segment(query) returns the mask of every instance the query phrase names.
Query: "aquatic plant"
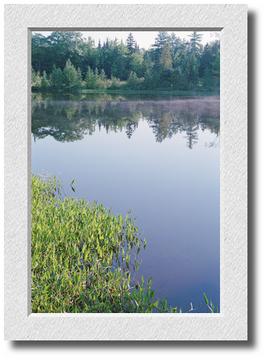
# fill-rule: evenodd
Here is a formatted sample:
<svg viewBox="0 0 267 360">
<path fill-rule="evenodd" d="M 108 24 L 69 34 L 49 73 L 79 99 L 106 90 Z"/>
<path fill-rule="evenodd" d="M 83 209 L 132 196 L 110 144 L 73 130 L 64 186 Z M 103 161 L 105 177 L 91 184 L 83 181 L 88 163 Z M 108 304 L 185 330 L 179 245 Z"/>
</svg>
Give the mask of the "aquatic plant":
<svg viewBox="0 0 267 360">
<path fill-rule="evenodd" d="M 139 264 L 138 255 L 142 248 L 146 246 L 145 240 L 140 237 L 138 229 L 130 215 L 114 215 L 102 205 L 68 197 L 62 198 L 61 193 L 61 187 L 56 178 L 43 179 L 37 176 L 32 176 L 32 239 L 31 244 L 32 266 L 32 312 L 40 312 L 59 313 L 66 312 L 70 313 L 91 312 L 103 313 L 118 312 L 177 312 L 177 308 L 170 307 L 166 300 L 157 300 L 154 293 L 151 280 L 145 281 L 143 277 L 139 278 L 137 272 Z"/>
<path fill-rule="evenodd" d="M 158 300 L 152 287 L 152 280 L 145 281 L 144 277 L 138 276 L 139 261 L 138 256 L 141 250 L 146 247 L 146 241 L 142 239 L 132 217 L 128 214 L 124 217 L 120 215 L 116 216 L 102 205 L 68 197 L 62 197 L 60 184 L 56 178 L 43 179 L 37 176 L 32 176 L 32 239 L 31 244 L 32 266 L 32 312 L 60 313 L 65 312 L 72 313 L 95 312 L 100 313 L 121 312 L 138 313 L 165 312 L 178 312 L 177 307 L 171 307 L 166 299 Z M 219 312 L 218 307 L 203 293 L 204 301 L 210 313 Z M 75 192 L 75 184 L 74 179 L 70 185 Z"/>
<path fill-rule="evenodd" d="M 212 300 L 208 298 L 207 294 L 204 291 L 203 296 L 203 298 L 206 305 L 210 313 L 219 313 L 219 310 L 218 305 L 215 305 Z"/>
</svg>

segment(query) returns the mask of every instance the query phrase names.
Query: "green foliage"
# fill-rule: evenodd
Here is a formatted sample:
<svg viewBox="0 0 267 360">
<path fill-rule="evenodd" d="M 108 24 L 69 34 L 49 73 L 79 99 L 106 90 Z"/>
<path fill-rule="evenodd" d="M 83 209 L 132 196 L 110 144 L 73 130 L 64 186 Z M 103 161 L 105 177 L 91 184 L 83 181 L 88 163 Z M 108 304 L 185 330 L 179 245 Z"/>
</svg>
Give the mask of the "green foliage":
<svg viewBox="0 0 267 360">
<path fill-rule="evenodd" d="M 63 86 L 64 82 L 64 76 L 62 70 L 54 65 L 50 77 L 50 84 L 52 89 L 59 89 Z"/>
<path fill-rule="evenodd" d="M 41 88 L 44 89 L 48 89 L 50 87 L 50 83 L 45 70 L 44 72 L 43 70 L 43 74 L 41 80 Z"/>
<path fill-rule="evenodd" d="M 68 59 L 65 66 L 63 72 L 63 76 L 64 80 L 63 86 L 68 89 L 77 89 L 81 87 L 81 72 L 77 70 L 76 69 L 73 65 L 69 59 Z"/>
<path fill-rule="evenodd" d="M 167 44 L 163 46 L 162 51 L 160 55 L 160 63 L 162 67 L 162 70 L 170 70 L 172 67 L 172 60 L 170 44 L 167 43 Z"/>
<path fill-rule="evenodd" d="M 35 89 L 39 89 L 41 88 L 42 78 L 39 72 L 40 71 L 36 72 L 35 72 L 33 68 L 32 71 L 32 80 L 31 78 L 32 84 L 32 88 Z"/>
<path fill-rule="evenodd" d="M 144 80 L 143 78 L 138 78 L 136 73 L 133 71 L 131 71 L 128 79 L 127 82 L 126 88 L 132 89 L 136 89 L 141 88 L 142 84 Z"/>
<path fill-rule="evenodd" d="M 129 67 L 130 71 L 135 72 L 139 78 L 144 77 L 145 67 L 146 66 L 143 53 L 139 51 L 134 51 L 136 52 L 132 53 L 129 59 Z"/>
<path fill-rule="evenodd" d="M 107 80 L 104 69 L 101 70 L 99 74 L 97 67 L 96 69 L 95 72 L 95 89 L 107 89 L 105 88 L 109 87 L 109 82 Z"/>
<path fill-rule="evenodd" d="M 209 310 L 209 312 L 214 313 L 218 313 L 219 311 L 218 306 L 215 306 L 212 301 L 212 300 L 209 299 L 206 293 L 203 293 L 203 298 L 205 303 Z"/>
<path fill-rule="evenodd" d="M 95 87 L 95 75 L 93 71 L 89 65 L 88 68 L 85 78 L 85 84 L 86 88 L 90 89 L 94 89 Z"/>
<path fill-rule="evenodd" d="M 111 81 L 107 79 L 104 69 L 103 68 L 99 74 L 98 69 L 97 67 L 94 72 L 89 66 L 87 72 L 85 79 L 85 87 L 88 89 L 105 89 L 111 86 Z"/>
<path fill-rule="evenodd" d="M 132 54 L 133 52 L 134 54 L 136 42 L 135 41 L 132 33 L 129 33 L 129 34 L 126 41 L 128 51 L 130 51 L 128 52 Z"/>
<path fill-rule="evenodd" d="M 194 32 L 189 36 L 190 38 L 190 51 L 195 55 L 200 55 L 202 48 L 201 42 L 201 38 L 202 36 L 196 32 Z"/>
<path fill-rule="evenodd" d="M 113 76 L 112 75 L 110 82 L 110 84 L 109 89 L 114 90 L 120 89 L 124 87 L 125 87 L 125 82 L 124 82 Z"/>
<path fill-rule="evenodd" d="M 173 33 L 159 32 L 152 47 L 148 50 L 140 49 L 131 32 L 125 43 L 117 40 L 108 40 L 95 46 L 93 39 L 84 40 L 80 32 L 53 32 L 48 37 L 38 34 L 32 34 L 32 65 L 33 69 L 32 88 L 36 90 L 49 88 L 53 90 L 77 90 L 83 87 L 87 89 L 155 89 L 188 90 L 193 89 L 218 90 L 220 83 L 220 47 L 219 40 L 206 44 L 204 48 L 201 42 L 201 35 L 194 31 L 190 36 L 188 41 L 182 40 Z M 42 85 L 42 75 L 44 71 L 48 74 Z M 133 79 L 133 74 L 137 75 L 137 79 Z"/>
<path fill-rule="evenodd" d="M 120 215 L 116 216 L 99 204 L 95 203 L 91 204 L 83 200 L 77 200 L 70 198 L 61 198 L 61 189 L 56 179 L 52 177 L 46 181 L 36 176 L 32 176 L 32 312 L 66 312 L 176 312 L 177 308 L 171 308 L 165 300 L 159 301 L 155 297 L 151 281 L 146 282 L 142 277 L 139 282 L 136 273 L 138 266 L 138 254 L 145 245 L 145 241 L 140 238 L 138 230 L 129 214 L 124 217 Z M 71 184 L 75 191 L 74 180 Z"/>
</svg>

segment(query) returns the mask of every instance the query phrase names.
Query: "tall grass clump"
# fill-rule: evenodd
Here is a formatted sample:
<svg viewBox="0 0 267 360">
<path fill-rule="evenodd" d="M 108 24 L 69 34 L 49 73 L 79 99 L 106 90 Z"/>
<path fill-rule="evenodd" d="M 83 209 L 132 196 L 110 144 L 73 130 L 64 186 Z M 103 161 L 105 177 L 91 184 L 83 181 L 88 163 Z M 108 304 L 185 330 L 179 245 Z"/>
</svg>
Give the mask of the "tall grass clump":
<svg viewBox="0 0 267 360">
<path fill-rule="evenodd" d="M 32 246 L 31 250 L 32 260 L 32 312 L 62 313 L 85 312 L 176 312 L 177 308 L 171 308 L 166 300 L 158 301 L 151 287 L 151 282 L 137 276 L 138 264 L 138 254 L 145 246 L 145 241 L 141 238 L 130 214 L 124 217 L 120 215 L 116 216 L 100 204 L 75 199 L 61 196 L 60 186 L 55 177 L 45 180 L 36 176 L 32 176 Z"/>
</svg>

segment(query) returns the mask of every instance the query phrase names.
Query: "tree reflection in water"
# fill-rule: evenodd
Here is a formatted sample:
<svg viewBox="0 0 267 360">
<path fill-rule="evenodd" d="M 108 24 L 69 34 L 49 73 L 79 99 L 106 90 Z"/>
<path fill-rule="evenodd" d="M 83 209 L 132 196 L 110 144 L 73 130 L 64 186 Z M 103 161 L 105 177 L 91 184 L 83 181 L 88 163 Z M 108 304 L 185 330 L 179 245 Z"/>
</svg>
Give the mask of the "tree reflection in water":
<svg viewBox="0 0 267 360">
<path fill-rule="evenodd" d="M 192 148 L 198 141 L 198 134 L 199 130 L 208 130 L 213 133 L 219 135 L 220 122 L 219 117 L 220 105 L 218 97 L 172 98 L 136 98 L 121 96 L 113 96 L 105 94 L 88 98 L 84 96 L 66 98 L 51 96 L 44 96 L 40 94 L 33 94 L 32 105 L 32 132 L 34 139 L 39 139 L 50 135 L 58 141 L 65 142 L 70 142 L 80 140 L 87 134 L 92 135 L 96 129 L 101 130 L 103 127 L 107 132 L 124 132 L 129 139 L 138 127 L 139 121 L 146 121 L 153 132 L 156 141 L 161 142 L 170 137 L 178 133 L 184 134 L 187 140 L 187 147 Z"/>
</svg>

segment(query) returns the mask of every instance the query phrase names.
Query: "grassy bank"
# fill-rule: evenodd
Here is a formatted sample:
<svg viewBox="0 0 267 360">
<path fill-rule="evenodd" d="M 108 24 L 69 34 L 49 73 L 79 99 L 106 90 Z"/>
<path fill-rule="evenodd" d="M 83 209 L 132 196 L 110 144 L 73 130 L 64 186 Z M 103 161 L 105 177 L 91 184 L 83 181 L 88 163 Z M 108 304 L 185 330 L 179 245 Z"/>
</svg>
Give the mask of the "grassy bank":
<svg viewBox="0 0 267 360">
<path fill-rule="evenodd" d="M 69 197 L 61 198 L 61 186 L 55 178 L 44 180 L 37 176 L 32 176 L 32 237 L 31 244 L 32 266 L 32 312 L 45 313 L 85 313 L 116 313 L 121 312 L 126 313 L 177 312 L 182 310 L 170 306 L 166 299 L 158 300 L 152 288 L 152 279 L 146 281 L 138 275 L 139 260 L 138 255 L 146 246 L 145 240 L 141 238 L 137 227 L 129 214 L 124 217 L 120 215 L 116 216 L 100 204 L 74 199 Z M 219 311 L 204 292 L 203 300 L 209 312 L 213 313 Z"/>
<path fill-rule="evenodd" d="M 90 204 L 83 200 L 77 200 L 70 198 L 61 198 L 59 185 L 56 179 L 43 180 L 33 175 L 32 180 L 32 312 L 128 312 L 176 312 L 177 308 L 172 308 L 168 305 L 166 300 L 158 301 L 151 287 L 151 281 L 146 282 L 141 278 L 137 277 L 138 264 L 138 254 L 145 246 L 145 242 L 140 236 L 138 230 L 130 216 L 116 216 L 99 204 Z"/>
</svg>

